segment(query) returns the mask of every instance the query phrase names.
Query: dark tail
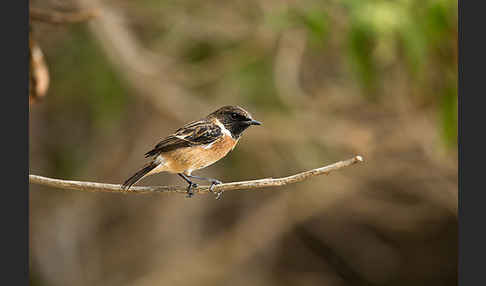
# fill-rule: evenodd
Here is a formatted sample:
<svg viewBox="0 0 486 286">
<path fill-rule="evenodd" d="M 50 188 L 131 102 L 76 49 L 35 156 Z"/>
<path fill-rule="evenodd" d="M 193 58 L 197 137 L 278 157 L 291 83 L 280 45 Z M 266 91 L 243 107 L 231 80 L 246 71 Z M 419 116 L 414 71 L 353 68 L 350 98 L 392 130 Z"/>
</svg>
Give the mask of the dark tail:
<svg viewBox="0 0 486 286">
<path fill-rule="evenodd" d="M 156 164 L 153 162 L 152 162 L 148 164 L 143 168 L 137 172 L 123 183 L 122 185 L 122 189 L 127 190 L 134 184 L 139 181 L 142 177 L 152 170 L 158 166 L 158 164 Z"/>
</svg>

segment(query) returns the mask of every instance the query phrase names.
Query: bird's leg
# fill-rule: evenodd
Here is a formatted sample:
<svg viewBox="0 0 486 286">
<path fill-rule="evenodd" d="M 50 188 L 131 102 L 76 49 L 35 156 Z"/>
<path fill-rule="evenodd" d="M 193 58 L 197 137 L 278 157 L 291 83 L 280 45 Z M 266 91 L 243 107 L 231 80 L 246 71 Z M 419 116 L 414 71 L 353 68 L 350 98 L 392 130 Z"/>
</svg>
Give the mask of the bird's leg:
<svg viewBox="0 0 486 286">
<path fill-rule="evenodd" d="M 190 198 L 194 195 L 194 191 L 193 193 L 192 188 L 196 188 L 198 185 L 190 180 L 185 174 L 181 173 L 177 174 L 184 179 L 189 185 L 187 189 L 187 195 L 186 197 Z"/>
<path fill-rule="evenodd" d="M 192 175 L 187 175 L 188 177 L 196 179 L 205 180 L 211 182 L 211 184 L 209 188 L 209 191 L 216 195 L 215 196 L 217 200 L 221 199 L 222 193 L 222 191 L 216 192 L 212 191 L 214 190 L 214 186 L 218 184 L 222 184 L 222 182 L 216 179 L 212 178 L 208 178 Z"/>
</svg>

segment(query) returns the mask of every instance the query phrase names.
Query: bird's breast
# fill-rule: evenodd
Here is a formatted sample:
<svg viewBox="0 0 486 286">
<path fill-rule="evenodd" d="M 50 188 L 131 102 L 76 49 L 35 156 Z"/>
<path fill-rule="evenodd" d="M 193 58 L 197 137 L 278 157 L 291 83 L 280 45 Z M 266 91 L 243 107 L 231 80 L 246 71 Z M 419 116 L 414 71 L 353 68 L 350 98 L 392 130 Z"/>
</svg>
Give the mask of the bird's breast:
<svg viewBox="0 0 486 286">
<path fill-rule="evenodd" d="M 238 139 L 234 140 L 231 136 L 223 135 L 221 138 L 216 140 L 209 144 L 184 148 L 182 148 L 168 152 L 163 155 L 167 162 L 168 171 L 175 173 L 188 172 L 206 167 L 216 162 L 228 154 L 236 146 Z"/>
</svg>

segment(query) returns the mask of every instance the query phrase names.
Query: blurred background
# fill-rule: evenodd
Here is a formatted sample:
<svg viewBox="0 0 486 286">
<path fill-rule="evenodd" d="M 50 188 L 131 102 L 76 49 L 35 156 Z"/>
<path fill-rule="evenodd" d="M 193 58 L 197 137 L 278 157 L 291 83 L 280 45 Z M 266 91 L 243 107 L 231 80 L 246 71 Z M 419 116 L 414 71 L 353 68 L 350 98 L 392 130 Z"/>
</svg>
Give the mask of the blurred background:
<svg viewBox="0 0 486 286">
<path fill-rule="evenodd" d="M 196 173 L 226 182 L 289 175 L 362 154 L 366 162 L 330 174 L 280 188 L 225 193 L 221 202 L 205 194 L 189 199 L 177 194 L 132 195 L 76 192 L 30 185 L 30 285 L 457 285 L 457 0 L 338 0 L 316 1 L 230 0 L 221 1 L 169 0 L 30 0 L 31 13 L 30 173 L 55 178 L 113 183 L 121 183 L 145 163 L 143 154 L 182 124 L 202 117 L 224 105 L 240 105 L 265 124 L 247 130 L 234 151 L 221 161 Z M 140 185 L 186 185 L 177 175 L 162 174 L 144 179 Z"/>
</svg>

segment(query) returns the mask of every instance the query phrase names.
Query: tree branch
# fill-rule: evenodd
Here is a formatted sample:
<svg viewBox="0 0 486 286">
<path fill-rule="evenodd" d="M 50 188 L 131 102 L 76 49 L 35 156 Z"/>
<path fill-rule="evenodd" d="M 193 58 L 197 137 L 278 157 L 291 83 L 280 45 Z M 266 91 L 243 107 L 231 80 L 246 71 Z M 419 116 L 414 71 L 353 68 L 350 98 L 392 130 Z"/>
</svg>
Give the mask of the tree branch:
<svg viewBox="0 0 486 286">
<path fill-rule="evenodd" d="M 132 194 L 151 193 L 186 193 L 186 187 L 180 186 L 132 186 L 129 191 L 121 189 L 121 185 L 117 184 L 110 184 L 91 182 L 64 180 L 50 178 L 29 174 L 29 179 L 30 183 L 48 186 L 60 189 L 71 190 L 94 192 L 104 192 Z M 300 182 L 312 177 L 327 174 L 331 172 L 363 161 L 362 157 L 358 155 L 348 160 L 340 161 L 330 165 L 310 170 L 286 177 L 278 178 L 267 178 L 255 180 L 226 183 L 214 186 L 214 191 L 218 192 L 234 190 L 249 190 L 281 186 Z M 194 193 L 205 194 L 209 193 L 209 186 L 201 186 L 193 189 Z"/>
<path fill-rule="evenodd" d="M 47 22 L 53 24 L 76 23 L 86 21 L 97 16 L 100 13 L 96 10 L 91 10 L 72 12 L 65 12 L 51 11 L 30 7 L 30 19 L 38 21 Z"/>
</svg>

